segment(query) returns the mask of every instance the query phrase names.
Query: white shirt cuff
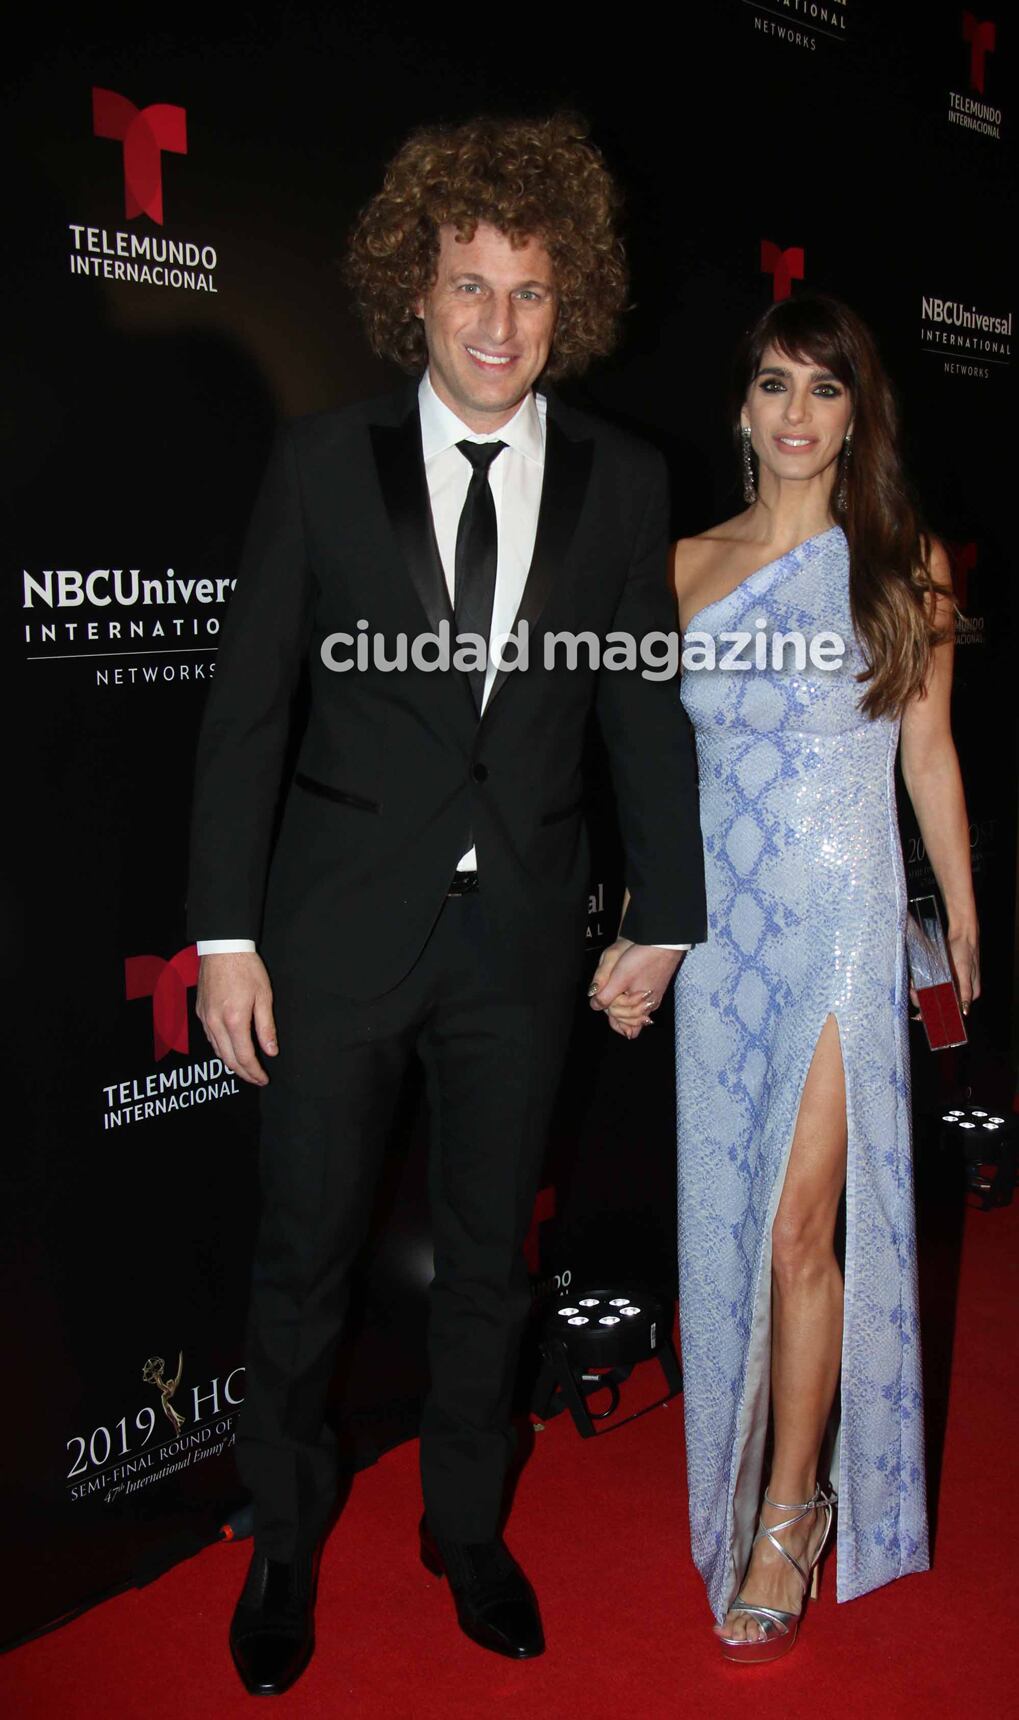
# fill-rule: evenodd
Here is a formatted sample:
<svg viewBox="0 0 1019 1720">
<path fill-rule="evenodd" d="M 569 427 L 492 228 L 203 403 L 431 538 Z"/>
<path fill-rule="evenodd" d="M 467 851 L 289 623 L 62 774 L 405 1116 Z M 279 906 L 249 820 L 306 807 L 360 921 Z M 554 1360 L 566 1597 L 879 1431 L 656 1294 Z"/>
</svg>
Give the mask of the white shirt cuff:
<svg viewBox="0 0 1019 1720">
<path fill-rule="evenodd" d="M 657 948 L 668 951 L 681 952 L 689 951 L 693 946 L 684 942 L 683 944 L 656 944 L 649 947 Z M 202 948 L 199 946 L 200 954 Z"/>
<path fill-rule="evenodd" d="M 256 944 L 252 939 L 236 939 L 199 940 L 196 946 L 199 957 L 216 954 L 227 953 L 256 953 Z"/>
</svg>

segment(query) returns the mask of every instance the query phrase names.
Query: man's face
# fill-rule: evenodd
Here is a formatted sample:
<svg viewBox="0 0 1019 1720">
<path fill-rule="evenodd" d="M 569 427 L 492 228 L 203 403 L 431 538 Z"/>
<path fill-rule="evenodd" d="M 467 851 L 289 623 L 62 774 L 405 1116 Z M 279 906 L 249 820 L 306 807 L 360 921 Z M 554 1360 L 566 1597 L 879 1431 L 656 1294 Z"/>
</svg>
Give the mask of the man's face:
<svg viewBox="0 0 1019 1720">
<path fill-rule="evenodd" d="M 557 307 L 551 260 L 542 241 L 532 237 L 515 249 L 507 236 L 487 224 L 479 224 L 470 243 L 459 242 L 453 227 L 442 227 L 436 280 L 413 308 L 424 324 L 431 380 L 437 394 L 472 430 L 491 432 L 508 422 L 545 367 L 553 337 Z"/>
</svg>

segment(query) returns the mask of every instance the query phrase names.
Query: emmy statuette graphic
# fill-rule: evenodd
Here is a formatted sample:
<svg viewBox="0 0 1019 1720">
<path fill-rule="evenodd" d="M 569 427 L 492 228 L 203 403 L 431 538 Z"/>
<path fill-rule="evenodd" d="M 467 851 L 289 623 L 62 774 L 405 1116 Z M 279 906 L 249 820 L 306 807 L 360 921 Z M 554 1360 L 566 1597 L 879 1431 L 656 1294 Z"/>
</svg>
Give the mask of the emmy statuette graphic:
<svg viewBox="0 0 1019 1720">
<path fill-rule="evenodd" d="M 148 1358 L 143 1368 L 142 1377 L 145 1383 L 153 1384 L 160 1391 L 163 1410 L 174 1429 L 175 1433 L 179 1433 L 186 1418 L 174 1408 L 171 1402 L 181 1380 L 183 1368 L 183 1357 L 180 1351 L 176 1376 L 168 1381 L 163 1378 L 165 1363 L 163 1358 L 157 1356 Z"/>
</svg>

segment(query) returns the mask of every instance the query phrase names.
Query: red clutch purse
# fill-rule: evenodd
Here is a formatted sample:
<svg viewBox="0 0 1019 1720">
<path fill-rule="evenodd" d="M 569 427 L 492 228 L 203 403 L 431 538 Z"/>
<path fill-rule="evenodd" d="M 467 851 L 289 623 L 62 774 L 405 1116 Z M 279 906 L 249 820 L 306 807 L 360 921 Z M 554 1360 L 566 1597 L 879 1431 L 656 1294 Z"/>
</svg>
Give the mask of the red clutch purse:
<svg viewBox="0 0 1019 1720">
<path fill-rule="evenodd" d="M 967 1041 L 966 1029 L 950 965 L 947 947 L 935 897 L 930 895 L 909 900 L 906 928 L 906 944 L 911 983 L 917 997 L 921 1017 L 930 1049 L 934 1051 L 964 1045 Z"/>
</svg>

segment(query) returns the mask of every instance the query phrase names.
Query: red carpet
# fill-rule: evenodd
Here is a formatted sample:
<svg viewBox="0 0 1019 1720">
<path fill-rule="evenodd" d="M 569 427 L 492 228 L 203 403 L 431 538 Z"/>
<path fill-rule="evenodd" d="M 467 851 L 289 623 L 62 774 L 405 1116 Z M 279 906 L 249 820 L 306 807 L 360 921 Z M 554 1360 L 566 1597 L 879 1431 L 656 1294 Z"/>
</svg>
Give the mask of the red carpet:
<svg viewBox="0 0 1019 1720">
<path fill-rule="evenodd" d="M 717 1656 L 702 1590 L 688 1559 L 679 1402 L 602 1439 L 582 1444 L 566 1416 L 541 1431 L 518 1490 L 509 1539 L 539 1585 L 550 1648 L 543 1659 L 525 1665 L 506 1664 L 458 1635 L 444 1585 L 425 1576 L 414 1555 L 419 1502 L 415 1447 L 402 1447 L 361 1477 L 322 1561 L 317 1658 L 275 1711 L 299 1720 L 497 1720 L 524 1712 L 584 1720 L 745 1715 L 756 1720 L 862 1715 L 868 1720 L 914 1720 L 933 1715 L 992 1720 L 1017 1710 L 1013 1571 L 1019 1526 L 1015 1455 L 1019 1408 L 1014 1362 L 1019 1208 L 966 1214 L 934 1570 L 842 1607 L 834 1603 L 834 1564 L 822 1573 L 821 1594 L 792 1657 L 770 1668 L 729 1668 Z M 50 1716 L 66 1720 L 228 1720 L 253 1711 L 229 1663 L 225 1633 L 248 1558 L 247 1546 L 211 1548 L 146 1589 L 117 1598 L 0 1660 L 0 1709 L 6 1716 Z M 645 1366 L 624 1390 L 628 1409 L 656 1382 L 657 1370 Z M 936 1258 L 927 1264 L 928 1284 L 940 1269 Z"/>
</svg>

